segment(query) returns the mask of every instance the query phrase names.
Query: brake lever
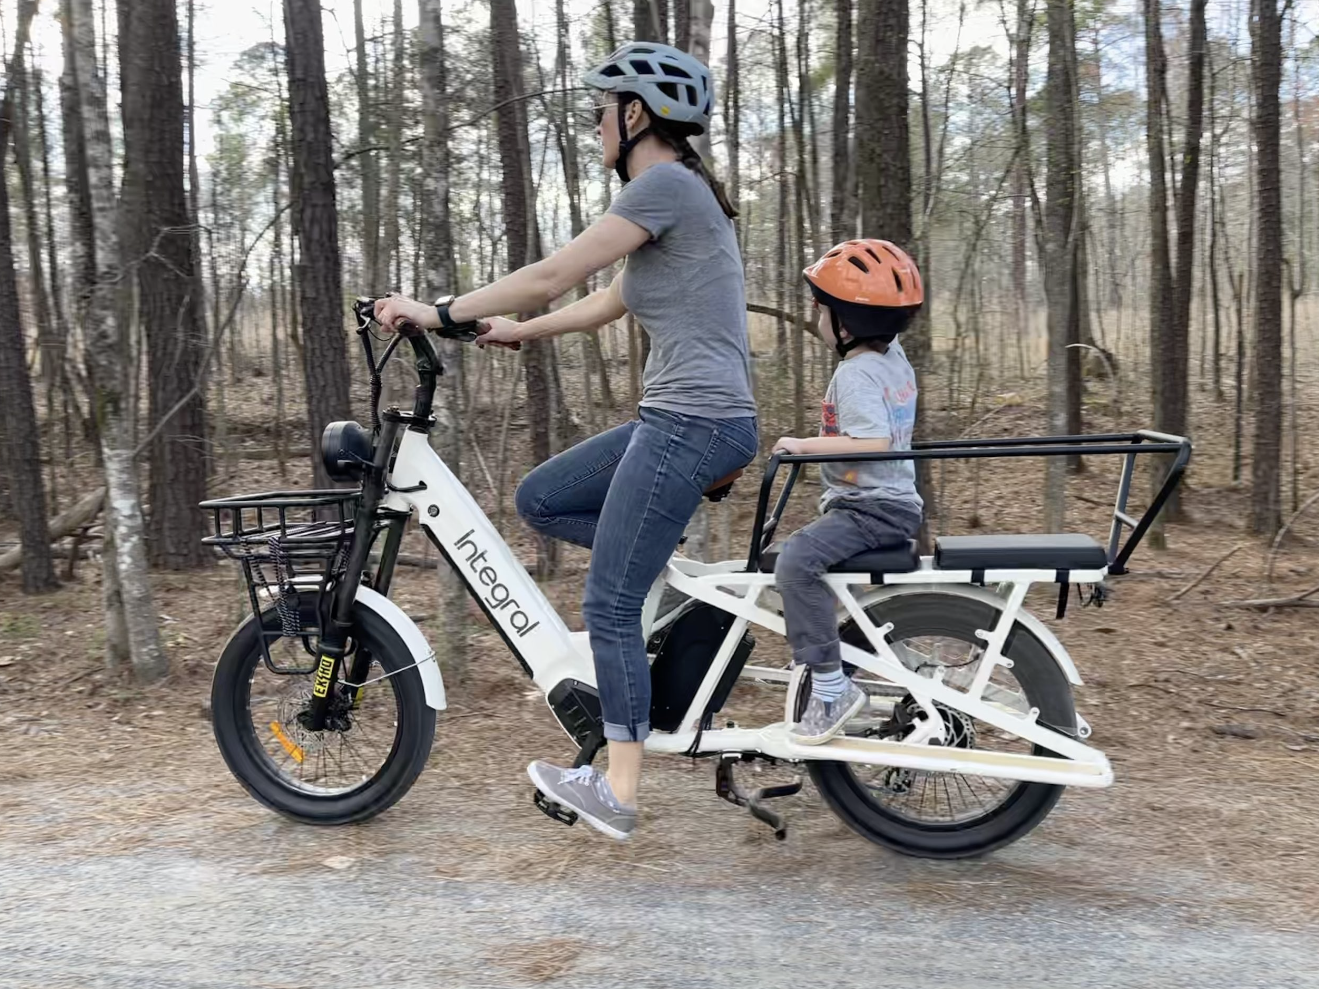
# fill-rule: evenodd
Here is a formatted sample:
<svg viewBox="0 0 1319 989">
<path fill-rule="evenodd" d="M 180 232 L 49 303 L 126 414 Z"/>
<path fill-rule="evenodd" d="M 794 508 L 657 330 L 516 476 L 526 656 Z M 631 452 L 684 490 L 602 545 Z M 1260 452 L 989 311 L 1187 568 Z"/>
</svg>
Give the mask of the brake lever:
<svg viewBox="0 0 1319 989">
<path fill-rule="evenodd" d="M 354 301 L 353 308 L 358 320 L 358 332 L 364 332 L 371 322 L 375 321 L 374 308 L 377 299 L 363 296 L 359 296 Z"/>
</svg>

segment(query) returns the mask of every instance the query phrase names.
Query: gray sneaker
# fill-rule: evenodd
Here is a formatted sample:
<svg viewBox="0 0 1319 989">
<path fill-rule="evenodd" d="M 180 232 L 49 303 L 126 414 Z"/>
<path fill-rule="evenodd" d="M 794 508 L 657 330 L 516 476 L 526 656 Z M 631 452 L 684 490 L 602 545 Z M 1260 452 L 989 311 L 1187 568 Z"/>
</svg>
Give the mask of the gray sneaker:
<svg viewBox="0 0 1319 989">
<path fill-rule="evenodd" d="M 636 827 L 637 809 L 623 806 L 615 796 L 604 774 L 590 766 L 568 769 L 538 759 L 529 764 L 528 773 L 535 786 L 550 800 L 573 812 L 600 831 L 617 839 L 627 839 Z"/>
<path fill-rule="evenodd" d="M 814 745 L 826 742 L 839 733 L 848 721 L 857 715 L 867 703 L 867 694 L 849 679 L 844 693 L 834 701 L 825 701 L 812 693 L 800 721 L 789 729 L 789 736 L 792 741 L 802 744 Z"/>
</svg>

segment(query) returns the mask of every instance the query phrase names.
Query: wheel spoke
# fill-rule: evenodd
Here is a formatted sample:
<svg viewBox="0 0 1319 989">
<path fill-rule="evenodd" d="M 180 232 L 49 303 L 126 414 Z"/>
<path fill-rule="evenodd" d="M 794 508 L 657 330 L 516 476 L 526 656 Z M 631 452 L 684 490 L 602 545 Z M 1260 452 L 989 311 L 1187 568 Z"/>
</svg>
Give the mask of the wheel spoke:
<svg viewBox="0 0 1319 989">
<path fill-rule="evenodd" d="M 347 720 L 348 728 L 329 727 L 316 733 L 302 729 L 298 716 L 305 711 L 311 699 L 311 674 L 274 674 L 258 659 L 249 682 L 248 713 L 254 730 L 260 737 L 260 749 L 270 770 L 294 789 L 325 797 L 349 792 L 369 782 L 384 766 L 392 750 L 400 716 L 397 682 L 392 677 L 368 690 L 361 708 L 351 709 L 346 695 L 332 695 L 330 712 L 331 726 Z M 273 721 L 282 726 L 305 756 L 300 761 L 281 744 L 272 743 L 269 732 L 260 729 Z M 287 662 L 287 645 L 276 655 L 276 667 L 291 668 L 294 664 Z M 365 680 L 384 672 L 374 660 Z"/>
<path fill-rule="evenodd" d="M 846 766 L 876 804 L 894 814 L 918 824 L 959 825 L 993 815 L 1022 783 L 953 773 L 888 769 L 864 771 L 857 765 Z M 892 647 L 904 666 L 929 678 L 942 669 L 944 683 L 954 689 L 967 689 L 984 654 L 983 643 L 963 637 L 972 633 L 959 634 L 919 634 L 894 640 Z M 945 746 L 968 748 L 986 748 L 996 751 L 1022 751 L 1023 740 L 980 723 L 969 716 L 937 702 L 935 706 L 945 721 Z M 1010 669 L 1001 667 L 995 669 L 991 682 L 999 700 L 1027 708 L 1031 705 L 1024 689 Z M 912 701 L 910 696 L 895 699 L 895 714 Z M 925 716 L 917 710 L 915 717 Z"/>
</svg>

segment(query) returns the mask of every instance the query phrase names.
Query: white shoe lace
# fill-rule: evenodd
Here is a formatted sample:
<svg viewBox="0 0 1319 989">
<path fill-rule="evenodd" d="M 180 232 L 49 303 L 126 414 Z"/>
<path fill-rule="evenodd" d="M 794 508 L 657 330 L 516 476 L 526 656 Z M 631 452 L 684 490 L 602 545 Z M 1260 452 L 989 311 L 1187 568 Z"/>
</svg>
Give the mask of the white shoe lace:
<svg viewBox="0 0 1319 989">
<path fill-rule="evenodd" d="M 561 776 L 561 783 L 585 782 L 591 780 L 597 771 L 589 765 L 580 767 L 563 770 Z"/>
</svg>

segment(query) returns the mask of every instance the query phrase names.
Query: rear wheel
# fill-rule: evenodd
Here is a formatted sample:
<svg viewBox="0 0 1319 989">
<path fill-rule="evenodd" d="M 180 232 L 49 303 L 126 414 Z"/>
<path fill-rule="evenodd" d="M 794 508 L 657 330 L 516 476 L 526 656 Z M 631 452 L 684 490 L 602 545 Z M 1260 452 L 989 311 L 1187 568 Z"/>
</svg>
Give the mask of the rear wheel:
<svg viewBox="0 0 1319 989">
<path fill-rule="evenodd" d="M 278 637 L 269 646 L 276 673 L 263 660 L 256 621 L 249 619 L 231 638 L 215 670 L 212 689 L 212 721 L 217 744 L 231 772 L 256 800 L 292 819 L 311 824 L 342 824 L 370 819 L 404 796 L 424 767 L 434 738 L 435 712 L 426 704 L 423 685 L 408 648 L 382 617 L 360 607 L 355 612 L 346 656 L 337 682 L 332 685 L 326 727 L 316 732 L 306 727 L 304 715 L 310 698 L 316 662 L 298 638 Z M 353 658 L 364 651 L 370 656 L 369 671 L 357 682 L 369 684 L 355 691 L 343 683 Z M 314 603 L 300 609 L 303 629 L 319 624 Z M 267 631 L 280 630 L 280 617 L 273 607 L 261 616 Z"/>
<path fill-rule="evenodd" d="M 807 769 L 827 804 L 845 823 L 870 840 L 904 854 L 935 858 L 958 858 L 984 854 L 1021 838 L 1041 822 L 1061 797 L 1063 786 L 838 762 L 810 761 Z M 905 666 L 929 677 L 942 667 L 945 684 L 961 690 L 969 684 L 984 646 L 976 631 L 994 627 L 999 611 L 988 603 L 943 593 L 901 594 L 871 606 L 866 612 L 877 625 L 891 621 L 895 627 L 888 637 Z M 1037 707 L 1040 722 L 1066 734 L 1075 734 L 1076 719 L 1069 681 L 1043 645 L 1019 624 L 1009 636 L 1003 653 L 1014 662 L 1011 669 L 995 668 L 985 699 L 1022 715 Z M 854 679 L 871 694 L 871 706 L 845 728 L 848 735 L 880 737 L 892 734 L 919 709 L 906 691 L 861 672 Z M 940 704 L 949 746 L 1050 755 L 1048 751 Z M 869 645 L 853 622 L 840 629 L 841 640 L 869 651 Z M 808 696 L 804 679 L 799 703 Z"/>
</svg>

